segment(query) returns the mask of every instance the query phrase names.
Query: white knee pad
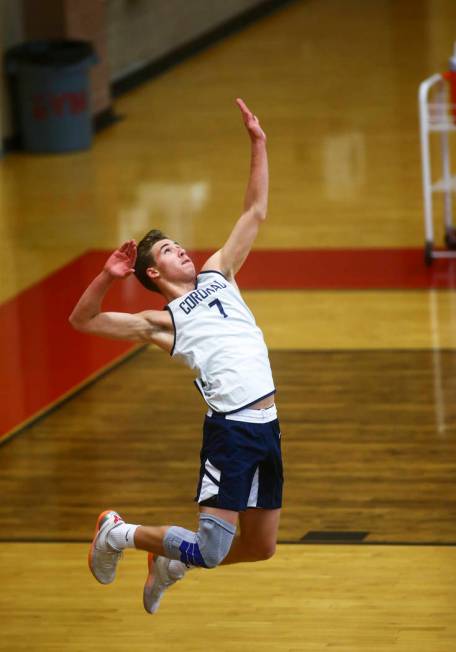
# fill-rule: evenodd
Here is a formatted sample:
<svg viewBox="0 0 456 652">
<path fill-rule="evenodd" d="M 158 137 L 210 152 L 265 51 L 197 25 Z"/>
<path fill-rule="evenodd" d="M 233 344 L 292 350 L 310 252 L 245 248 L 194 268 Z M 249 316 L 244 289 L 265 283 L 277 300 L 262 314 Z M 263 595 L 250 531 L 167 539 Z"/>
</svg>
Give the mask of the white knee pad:
<svg viewBox="0 0 456 652">
<path fill-rule="evenodd" d="M 177 526 L 173 526 L 169 528 L 164 538 L 163 543 L 167 556 L 173 559 L 177 559 L 188 565 L 213 568 L 220 564 L 229 552 L 236 530 L 235 526 L 213 515 L 202 513 L 200 517 L 199 531 L 196 533 Z"/>
</svg>

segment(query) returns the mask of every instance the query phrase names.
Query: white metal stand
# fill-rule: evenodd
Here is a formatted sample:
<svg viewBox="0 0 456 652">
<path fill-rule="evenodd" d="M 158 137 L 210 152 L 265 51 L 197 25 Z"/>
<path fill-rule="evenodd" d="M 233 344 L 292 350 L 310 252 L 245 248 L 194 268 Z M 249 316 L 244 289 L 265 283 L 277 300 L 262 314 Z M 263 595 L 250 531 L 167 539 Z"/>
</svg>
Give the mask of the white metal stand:
<svg viewBox="0 0 456 652">
<path fill-rule="evenodd" d="M 427 264 L 431 264 L 434 258 L 456 258 L 456 250 L 437 251 L 434 249 L 433 206 L 432 199 L 433 193 L 443 193 L 444 205 L 445 241 L 448 248 L 455 247 L 455 232 L 452 216 L 452 194 L 456 189 L 456 175 L 452 175 L 450 159 L 449 133 L 456 130 L 453 113 L 456 109 L 456 105 L 450 104 L 448 100 L 448 84 L 441 74 L 436 74 L 421 83 L 419 89 L 419 107 L 423 186 L 425 229 L 425 259 Z M 431 166 L 430 148 L 431 136 L 433 132 L 440 133 L 441 177 L 433 181 Z"/>
</svg>

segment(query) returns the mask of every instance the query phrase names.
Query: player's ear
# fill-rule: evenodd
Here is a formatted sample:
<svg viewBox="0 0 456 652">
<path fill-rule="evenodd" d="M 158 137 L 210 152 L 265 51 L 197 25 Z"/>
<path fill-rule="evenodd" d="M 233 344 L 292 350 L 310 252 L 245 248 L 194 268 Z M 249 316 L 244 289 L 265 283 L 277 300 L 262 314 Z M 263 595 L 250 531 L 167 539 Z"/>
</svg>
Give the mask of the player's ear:
<svg viewBox="0 0 456 652">
<path fill-rule="evenodd" d="M 146 274 L 150 279 L 155 280 L 156 280 L 160 275 L 159 271 L 155 268 L 154 267 L 150 267 L 146 269 Z"/>
</svg>

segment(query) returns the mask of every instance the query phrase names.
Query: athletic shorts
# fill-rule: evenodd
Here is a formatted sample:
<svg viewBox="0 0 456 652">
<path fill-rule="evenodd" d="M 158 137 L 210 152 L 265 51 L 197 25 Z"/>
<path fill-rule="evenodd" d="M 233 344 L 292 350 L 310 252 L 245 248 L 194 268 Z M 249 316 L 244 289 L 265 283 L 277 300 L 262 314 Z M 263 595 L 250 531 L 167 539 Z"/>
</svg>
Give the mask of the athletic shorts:
<svg viewBox="0 0 456 652">
<path fill-rule="evenodd" d="M 195 501 L 201 505 L 236 511 L 243 511 L 249 508 L 278 509 L 282 504 L 283 469 L 281 451 L 281 434 L 275 406 L 265 409 L 244 409 L 236 413 L 225 415 L 209 410 L 205 419 L 203 433 L 203 443 L 200 455 L 201 461 L 200 476 Z"/>
</svg>

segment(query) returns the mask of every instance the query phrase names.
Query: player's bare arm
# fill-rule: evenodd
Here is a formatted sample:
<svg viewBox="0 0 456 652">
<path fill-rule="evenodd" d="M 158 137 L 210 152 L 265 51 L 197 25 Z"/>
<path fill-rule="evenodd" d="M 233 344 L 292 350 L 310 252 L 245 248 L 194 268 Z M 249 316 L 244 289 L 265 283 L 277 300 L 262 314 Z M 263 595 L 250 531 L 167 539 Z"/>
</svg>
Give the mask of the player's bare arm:
<svg viewBox="0 0 456 652">
<path fill-rule="evenodd" d="M 251 249 L 259 230 L 267 215 L 268 191 L 269 180 L 266 141 L 266 136 L 257 118 L 241 99 L 237 99 L 236 102 L 239 108 L 251 142 L 251 150 L 250 173 L 246 191 L 243 212 L 234 227 L 224 246 L 206 261 L 203 270 L 214 269 L 221 271 L 226 277 L 232 280 L 244 262 Z"/>
<path fill-rule="evenodd" d="M 168 351 L 172 348 L 173 334 L 171 318 L 167 312 L 154 310 L 148 310 L 135 314 L 119 312 L 102 312 L 102 300 L 114 282 L 128 278 L 134 271 L 134 266 L 136 258 L 136 243 L 131 240 L 126 242 L 109 257 L 101 273 L 95 278 L 82 295 L 69 318 L 71 325 L 78 331 L 110 338 L 144 342 L 152 342 Z"/>
</svg>

